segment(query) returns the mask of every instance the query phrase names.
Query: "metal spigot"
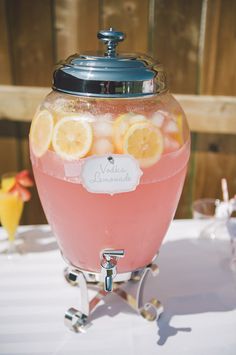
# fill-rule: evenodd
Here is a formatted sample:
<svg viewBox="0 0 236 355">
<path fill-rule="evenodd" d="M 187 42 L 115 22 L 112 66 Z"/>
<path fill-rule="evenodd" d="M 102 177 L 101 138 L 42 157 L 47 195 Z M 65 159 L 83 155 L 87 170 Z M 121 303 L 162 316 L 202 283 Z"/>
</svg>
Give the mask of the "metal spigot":
<svg viewBox="0 0 236 355">
<path fill-rule="evenodd" d="M 124 252 L 123 248 L 118 250 L 104 250 L 101 254 L 101 270 L 104 277 L 104 290 L 107 292 L 111 292 L 113 288 L 113 279 L 116 275 L 116 269 L 118 258 L 120 258 L 124 256 Z"/>
</svg>

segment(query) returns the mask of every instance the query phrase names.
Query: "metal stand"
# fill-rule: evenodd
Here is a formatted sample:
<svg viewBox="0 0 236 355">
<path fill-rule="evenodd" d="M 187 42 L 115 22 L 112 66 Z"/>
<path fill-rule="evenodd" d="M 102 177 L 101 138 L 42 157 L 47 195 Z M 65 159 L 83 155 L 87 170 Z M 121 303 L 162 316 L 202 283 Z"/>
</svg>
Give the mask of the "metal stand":
<svg viewBox="0 0 236 355">
<path fill-rule="evenodd" d="M 76 332 L 84 332 L 87 327 L 91 325 L 89 321 L 89 316 L 93 311 L 97 305 L 108 293 L 105 291 L 101 282 L 88 282 L 82 272 L 76 269 L 71 270 L 66 267 L 64 274 L 67 281 L 73 286 L 79 287 L 81 295 L 81 303 L 80 310 L 73 308 L 68 309 L 65 314 L 65 324 L 72 330 Z M 151 299 L 150 301 L 143 304 L 143 292 L 145 281 L 150 272 L 154 277 L 159 273 L 159 269 L 157 265 L 152 263 L 143 269 L 133 272 L 129 281 L 116 283 L 115 281 L 113 288 L 113 292 L 120 296 L 123 300 L 143 317 L 148 320 L 151 321 L 157 320 L 163 311 L 163 307 L 159 300 L 155 298 Z M 88 289 L 90 285 L 97 288 L 97 294 L 89 301 Z M 131 287 L 131 293 L 129 293 L 122 288 L 128 282 Z"/>
</svg>

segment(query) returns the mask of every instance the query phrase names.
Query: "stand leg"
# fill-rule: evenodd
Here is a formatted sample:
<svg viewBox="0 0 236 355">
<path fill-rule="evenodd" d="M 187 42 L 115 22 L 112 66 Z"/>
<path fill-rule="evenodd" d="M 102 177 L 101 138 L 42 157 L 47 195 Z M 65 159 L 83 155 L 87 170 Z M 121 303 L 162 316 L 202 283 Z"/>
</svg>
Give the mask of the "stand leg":
<svg viewBox="0 0 236 355">
<path fill-rule="evenodd" d="M 67 269 L 64 271 L 64 275 L 66 279 L 71 285 L 79 287 L 81 295 L 81 311 L 77 310 L 78 309 L 72 308 L 68 309 L 65 314 L 64 320 L 67 327 L 76 332 L 80 332 L 84 330 L 87 325 L 87 320 L 89 313 L 89 308 L 88 291 L 86 281 L 82 273 L 76 270 L 70 271 Z"/>
<path fill-rule="evenodd" d="M 81 311 L 74 308 L 70 308 L 66 311 L 64 319 L 66 326 L 70 329 L 76 332 L 83 332 L 91 325 L 88 319 L 89 315 L 94 309 L 97 305 L 107 294 L 102 288 L 98 290 L 97 294 L 89 301 L 88 290 L 88 284 L 82 272 L 78 270 L 74 270 L 70 271 L 67 267 L 64 272 L 64 275 L 66 279 L 71 285 L 79 287 L 81 296 L 81 303 L 80 307 Z"/>
<path fill-rule="evenodd" d="M 143 270 L 138 271 L 134 273 L 133 282 L 136 284 L 133 290 L 132 294 L 127 292 L 120 288 L 116 288 L 114 291 L 121 297 L 134 309 L 141 315 L 146 319 L 150 321 L 153 321 L 159 318 L 159 317 L 163 311 L 163 307 L 160 301 L 156 298 L 151 299 L 150 301 L 143 304 L 143 291 L 147 277 L 150 272 L 155 277 L 159 272 L 159 267 L 155 264 L 151 264 Z"/>
</svg>

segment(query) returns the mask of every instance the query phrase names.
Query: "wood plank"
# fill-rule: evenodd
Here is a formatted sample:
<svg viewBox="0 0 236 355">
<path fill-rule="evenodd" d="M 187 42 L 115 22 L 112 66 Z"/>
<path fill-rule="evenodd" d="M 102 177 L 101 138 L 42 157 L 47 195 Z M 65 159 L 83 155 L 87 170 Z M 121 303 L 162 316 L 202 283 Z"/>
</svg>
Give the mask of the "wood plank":
<svg viewBox="0 0 236 355">
<path fill-rule="evenodd" d="M 16 153 L 18 147 L 17 142 L 18 144 L 16 137 L 16 126 L 15 122 L 11 122 L 1 121 L 0 119 L 0 138 L 1 142 L 0 157 L 0 176 L 6 172 L 17 171 L 19 167 L 18 162 L 18 157 Z"/>
<path fill-rule="evenodd" d="M 149 4 L 148 0 L 102 0 L 101 17 L 101 27 L 106 28 L 112 27 L 118 30 L 122 31 L 126 33 L 126 38 L 123 42 L 119 44 L 119 51 L 138 52 L 142 52 L 146 53 L 148 49 L 148 24 Z"/>
<path fill-rule="evenodd" d="M 190 95 L 173 95 L 179 101 L 187 116 L 191 131 L 198 132 L 218 133 L 227 134 L 236 133 L 236 97 L 212 96 Z M 50 91 L 50 88 L 41 88 L 17 86 L 0 86 L 0 119 L 4 118 L 17 121 L 30 121 L 35 113 L 37 107 L 44 98 Z"/>
<path fill-rule="evenodd" d="M 228 181 L 229 192 L 231 197 L 235 194 L 236 190 L 236 139 L 235 135 L 199 134 L 196 145 L 196 157 L 195 166 L 194 183 L 193 198 L 197 199 L 205 197 L 219 198 L 222 199 L 221 180 L 224 176 Z"/>
<path fill-rule="evenodd" d="M 8 20 L 8 24 L 10 31 L 10 36 L 12 60 L 12 70 L 14 83 L 20 85 L 36 85 L 34 86 L 50 85 L 51 81 L 51 74 L 54 62 L 52 20 L 53 16 L 52 0 L 35 1 L 23 0 L 7 0 L 6 5 Z"/>
<path fill-rule="evenodd" d="M 204 94 L 229 95 L 236 95 L 236 73 L 235 68 L 236 46 L 236 22 L 235 18 L 236 10 L 236 0 L 208 0 L 207 5 L 206 28 L 205 36 L 203 64 L 201 76 L 201 93 Z"/>
<path fill-rule="evenodd" d="M 202 5 L 202 1 L 170 0 L 160 0 L 155 2 L 155 23 L 153 39 L 154 43 L 152 45 L 154 56 L 158 58 L 165 67 L 167 71 L 169 81 L 169 85 L 171 92 L 188 93 L 188 94 L 197 93 L 198 77 L 198 52 L 200 28 L 200 24 Z"/>
<path fill-rule="evenodd" d="M 11 119 L 15 121 L 30 121 L 35 113 L 37 107 L 44 98 L 50 91 L 50 88 L 25 87 L 23 86 L 0 86 L 0 119 Z"/>
<path fill-rule="evenodd" d="M 55 0 L 55 24 L 54 22 L 55 30 L 56 52 L 56 61 L 67 58 L 70 54 L 78 53 L 89 50 L 97 51 L 99 44 L 97 38 L 97 33 L 99 29 L 99 0 L 94 0 L 90 1 L 84 0 Z"/>
<path fill-rule="evenodd" d="M 0 0 L 0 83 L 3 84 L 10 84 L 12 83 L 11 62 L 10 50 L 9 45 L 8 32 L 8 28 L 6 16 L 6 0 Z"/>
<path fill-rule="evenodd" d="M 191 131 L 196 132 L 221 133 L 229 133 L 236 133 L 236 97 L 222 96 L 188 95 L 174 95 L 179 102 L 183 108 L 187 116 L 189 123 Z"/>
<path fill-rule="evenodd" d="M 206 9 L 205 26 L 204 25 L 205 33 L 202 38 L 203 42 L 203 46 L 202 61 L 200 68 L 200 92 L 203 94 L 209 94 L 213 92 L 214 81 L 215 79 L 215 75 L 217 56 L 218 39 L 220 14 L 221 4 L 221 0 L 209 0 L 206 5 Z"/>
<path fill-rule="evenodd" d="M 215 74 L 215 83 L 214 88 L 211 93 L 212 94 L 221 95 L 219 94 L 228 95 L 236 95 L 236 73 L 235 69 L 236 47 L 236 0 L 227 0 L 225 1 L 221 1 L 221 14 L 219 26 L 218 41 L 217 59 Z"/>
</svg>

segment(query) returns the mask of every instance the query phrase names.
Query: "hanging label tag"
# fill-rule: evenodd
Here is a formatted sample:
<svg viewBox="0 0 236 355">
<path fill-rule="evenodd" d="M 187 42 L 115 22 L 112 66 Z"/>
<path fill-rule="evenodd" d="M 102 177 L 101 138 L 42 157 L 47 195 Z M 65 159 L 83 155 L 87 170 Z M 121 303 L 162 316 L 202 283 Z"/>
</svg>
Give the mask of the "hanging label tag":
<svg viewBox="0 0 236 355">
<path fill-rule="evenodd" d="M 139 167 L 138 163 L 133 157 L 129 155 L 125 155 L 111 154 L 112 155 L 100 156 L 93 156 L 85 160 L 82 166 L 81 173 L 81 181 L 84 188 L 90 192 L 95 193 L 104 193 L 114 195 L 112 194 L 134 191 L 139 183 L 140 178 L 143 173 Z"/>
</svg>

